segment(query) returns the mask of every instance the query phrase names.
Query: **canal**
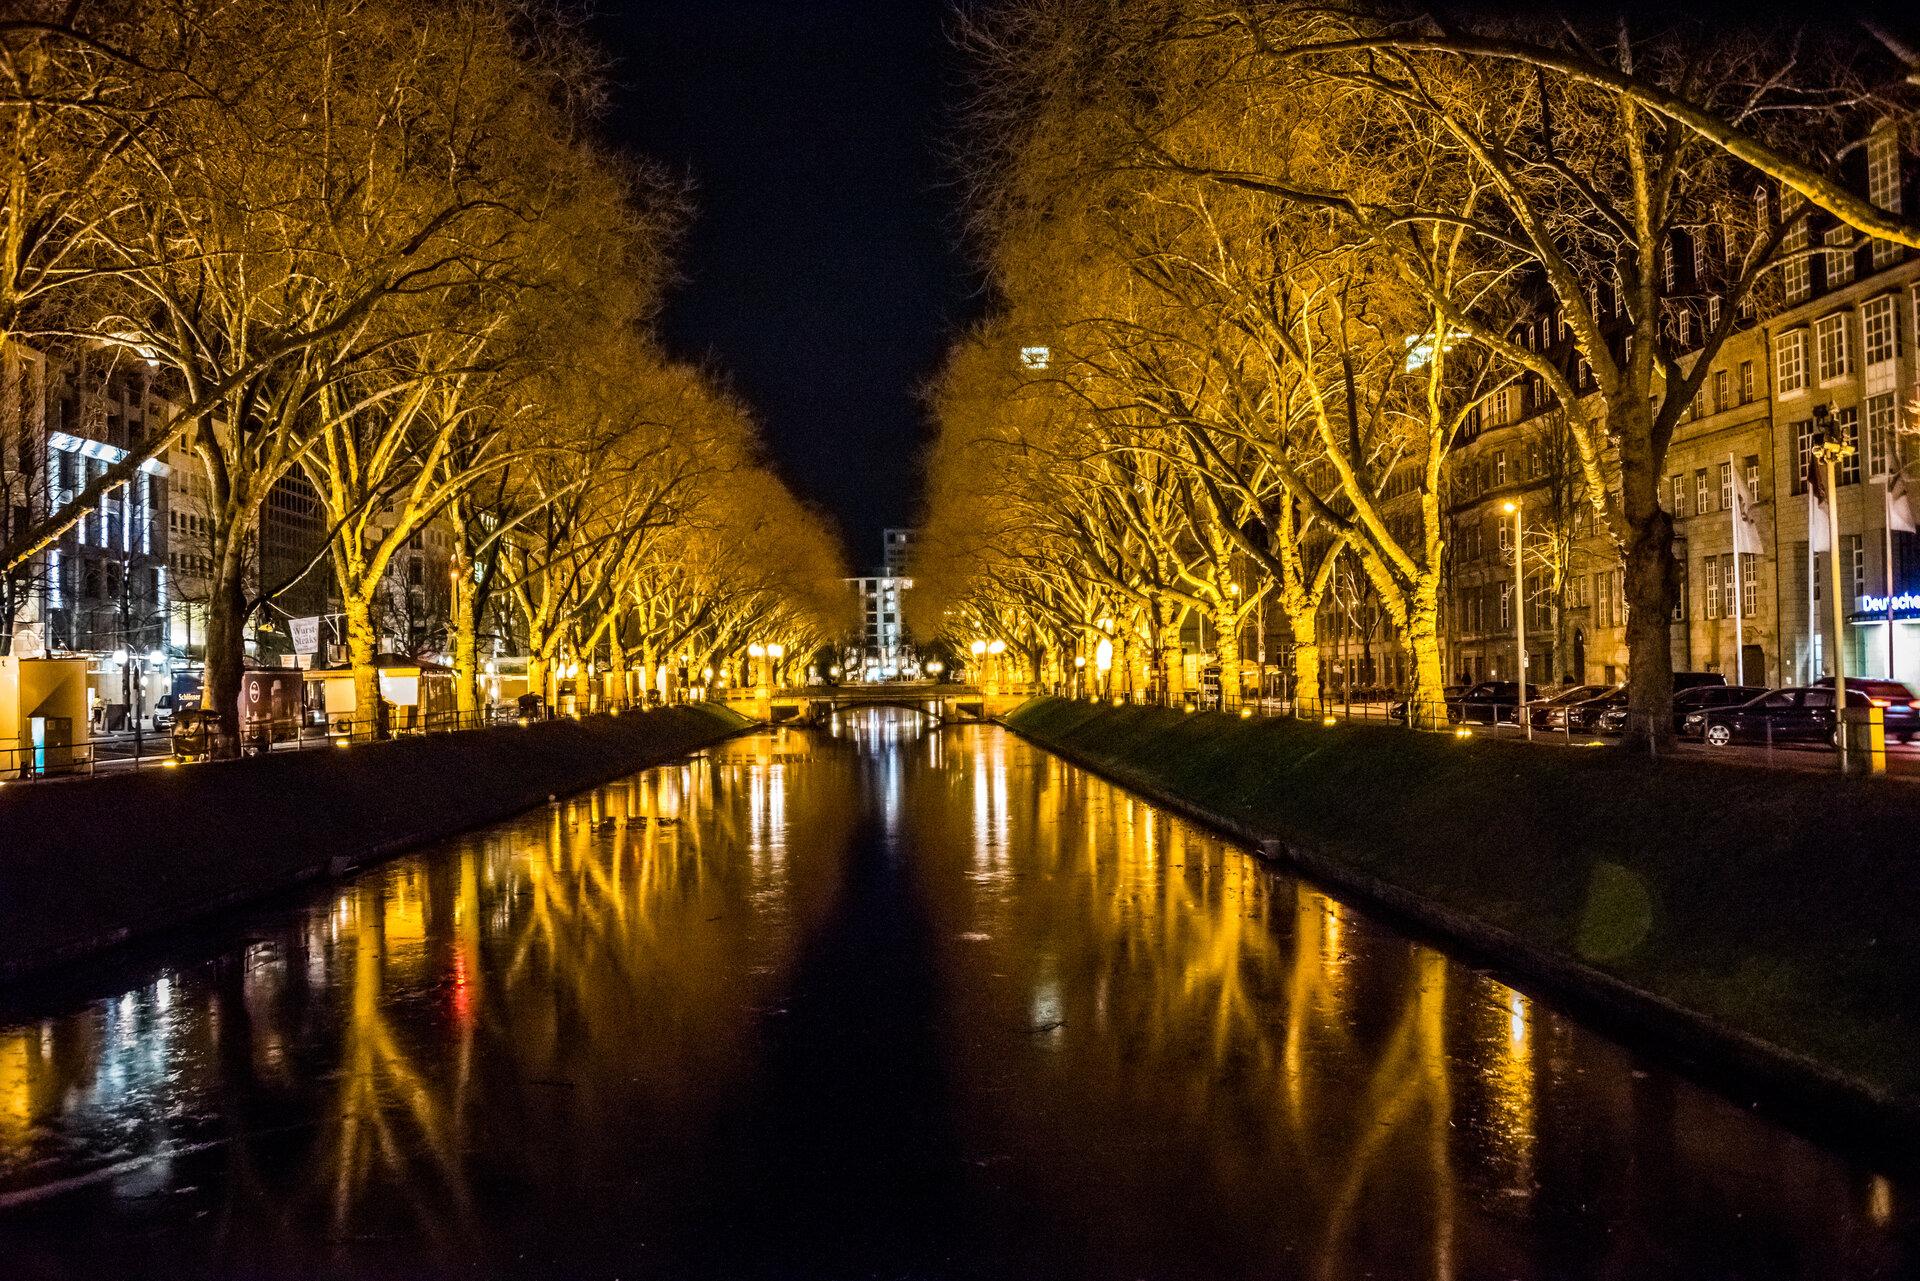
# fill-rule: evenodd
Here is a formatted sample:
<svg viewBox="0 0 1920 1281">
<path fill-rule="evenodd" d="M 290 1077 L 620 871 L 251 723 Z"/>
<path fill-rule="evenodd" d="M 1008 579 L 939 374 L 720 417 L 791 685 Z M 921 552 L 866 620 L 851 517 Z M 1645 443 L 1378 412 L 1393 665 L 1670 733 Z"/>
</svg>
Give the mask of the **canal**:
<svg viewBox="0 0 1920 1281">
<path fill-rule="evenodd" d="M 1188 825 L 989 726 L 929 730 L 910 712 L 868 711 L 825 731 L 767 731 L 419 853 L 138 958 L 12 996 L 0 1016 L 0 1276 L 808 1278 L 1841 1278 L 1910 1275 L 1916 1265 L 1915 1188 L 1797 1136 Z"/>
</svg>

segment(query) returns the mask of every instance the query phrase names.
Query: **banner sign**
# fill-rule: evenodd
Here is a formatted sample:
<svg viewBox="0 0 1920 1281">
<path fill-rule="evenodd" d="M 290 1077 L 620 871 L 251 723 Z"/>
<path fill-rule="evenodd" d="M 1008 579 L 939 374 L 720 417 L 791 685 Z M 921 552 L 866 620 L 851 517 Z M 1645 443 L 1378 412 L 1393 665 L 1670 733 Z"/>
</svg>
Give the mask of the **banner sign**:
<svg viewBox="0 0 1920 1281">
<path fill-rule="evenodd" d="M 312 654 L 317 652 L 319 645 L 320 617 L 297 617 L 289 619 L 289 624 L 293 647 L 296 653 L 305 654 Z"/>
</svg>

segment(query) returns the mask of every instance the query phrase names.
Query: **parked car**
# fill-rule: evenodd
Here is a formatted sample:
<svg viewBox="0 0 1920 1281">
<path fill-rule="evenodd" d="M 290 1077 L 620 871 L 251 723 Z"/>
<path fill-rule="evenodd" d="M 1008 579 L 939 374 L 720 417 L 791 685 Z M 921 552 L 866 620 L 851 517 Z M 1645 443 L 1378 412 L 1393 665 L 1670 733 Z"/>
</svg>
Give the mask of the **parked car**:
<svg viewBox="0 0 1920 1281">
<path fill-rule="evenodd" d="M 1408 717 L 1408 698 L 1404 695 L 1396 695 L 1389 709 L 1390 718 L 1405 724 Z M 1449 709 L 1449 719 L 1453 719 L 1451 715 L 1451 705 L 1471 687 L 1462 685 L 1443 686 L 1441 704 Z"/>
<path fill-rule="evenodd" d="M 153 730 L 157 733 L 165 733 L 171 729 L 174 719 L 174 695 L 171 693 L 161 694 L 151 713 L 151 722 Z"/>
<path fill-rule="evenodd" d="M 1577 733 L 1602 732 L 1602 725 L 1614 717 L 1624 729 L 1629 698 L 1626 686 L 1622 685 L 1609 688 L 1598 696 L 1565 708 L 1566 730 Z"/>
<path fill-rule="evenodd" d="M 1716 684 L 1699 684 L 1676 692 L 1672 700 L 1674 729 L 1684 735 L 1686 718 L 1695 712 L 1710 708 L 1736 706 L 1768 692 L 1765 687 Z M 1601 734 L 1625 733 L 1628 723 L 1626 700 L 1622 698 L 1602 712 L 1593 727 Z"/>
<path fill-rule="evenodd" d="M 1582 685 L 1573 686 L 1541 701 L 1529 704 L 1529 718 L 1536 729 L 1561 729 L 1565 727 L 1567 708 L 1604 694 L 1612 688 L 1604 685 Z"/>
<path fill-rule="evenodd" d="M 1724 672 L 1705 672 L 1675 671 L 1672 678 L 1672 688 L 1675 693 L 1702 687 L 1716 687 L 1728 685 Z"/>
<path fill-rule="evenodd" d="M 1834 701 L 1831 683 L 1775 690 L 1733 707 L 1709 708 L 1687 714 L 1682 724 L 1682 736 L 1719 747 L 1736 743 L 1833 742 L 1835 734 Z M 1847 680 L 1847 705 L 1851 708 L 1883 707 L 1887 737 L 1910 743 L 1920 728 L 1920 706 L 1904 683 L 1861 678 Z"/>
<path fill-rule="evenodd" d="M 1515 723 L 1519 694 L 1519 683 L 1508 681 L 1485 681 L 1472 686 L 1456 699 L 1449 699 L 1447 704 L 1449 720 L 1455 723 L 1479 723 L 1484 724 Z M 1539 697 L 1538 688 L 1528 684 L 1526 696 L 1530 703 Z"/>
</svg>

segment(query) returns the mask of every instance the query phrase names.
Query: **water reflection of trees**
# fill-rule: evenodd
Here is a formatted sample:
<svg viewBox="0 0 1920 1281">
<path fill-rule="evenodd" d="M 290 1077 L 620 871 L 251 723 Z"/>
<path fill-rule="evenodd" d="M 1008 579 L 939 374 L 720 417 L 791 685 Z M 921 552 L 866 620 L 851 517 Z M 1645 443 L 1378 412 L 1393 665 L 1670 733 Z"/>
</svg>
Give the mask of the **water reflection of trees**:
<svg viewBox="0 0 1920 1281">
<path fill-rule="evenodd" d="M 1055 1119 L 1057 1131 L 1097 1144 L 1076 1128 L 1127 1116 L 1126 1133 L 1186 1135 L 1205 1171 L 1211 1184 L 1187 1191 L 1222 1206 L 1222 1220 L 1271 1223 L 1274 1243 L 1314 1243 L 1317 1276 L 1364 1275 L 1368 1267 L 1441 1278 L 1490 1268 L 1503 1275 L 1645 1267 L 1668 1256 L 1676 1203 L 1718 1225 L 1731 1205 L 1773 1221 L 1720 1225 L 1790 1259 L 1816 1243 L 1858 1255 L 1876 1187 L 1797 1139 L 1751 1123 L 1734 1107 L 1661 1074 L 1640 1073 L 1628 1055 L 1535 1008 L 1522 994 L 1377 927 L 1312 887 L 1287 879 L 1112 787 L 1005 738 L 984 739 L 948 821 L 966 823 L 975 868 L 1012 849 L 1021 874 L 1004 884 L 975 876 L 968 912 L 986 937 L 984 970 L 1008 975 L 993 1018 L 1046 1007 L 1058 1011 L 1049 1029 L 1007 1051 L 1064 1059 L 1046 1079 L 1072 1085 L 1031 1108 Z M 1121 1176 L 1080 1152 L 1056 1157 L 1095 1183 Z M 1000 1062 L 989 1075 L 996 1082 L 1030 1070 Z M 1571 1249 L 1552 1244 L 1562 1234 L 1583 1240 Z"/>
<path fill-rule="evenodd" d="M 0 1031 L 0 1197 L 14 1184 L 82 1175 L 140 1157 L 216 1148 L 223 1199 L 206 1223 L 215 1253 L 249 1260 L 264 1251 L 259 1224 L 299 1231 L 304 1241 L 399 1243 L 450 1257 L 474 1250 L 485 1237 L 485 1215 L 475 1209 L 476 1153 L 489 1149 L 490 1177 L 541 1179 L 544 1148 L 578 1141 L 576 1180 L 627 1153 L 599 1136 L 619 1124 L 623 1098 L 632 1093 L 667 1120 L 712 1106 L 740 1065 L 760 995 L 775 988 L 798 935 L 831 894 L 834 875 L 790 876 L 789 850 L 829 863 L 844 856 L 850 756 L 834 755 L 805 770 L 818 795 L 795 807 L 787 791 L 809 754 L 799 736 L 741 739 L 685 765 L 645 773 L 446 849 L 377 868 L 239 951 L 57 1019 Z M 165 1117 L 196 1117 L 191 1133 L 168 1129 Z"/>
</svg>

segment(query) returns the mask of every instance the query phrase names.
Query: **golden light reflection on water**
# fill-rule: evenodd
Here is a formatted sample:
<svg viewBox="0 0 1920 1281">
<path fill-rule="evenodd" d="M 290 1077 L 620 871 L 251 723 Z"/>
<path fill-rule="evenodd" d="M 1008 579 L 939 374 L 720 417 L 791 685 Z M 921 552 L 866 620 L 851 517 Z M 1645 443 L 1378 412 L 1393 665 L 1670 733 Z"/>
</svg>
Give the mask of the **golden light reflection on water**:
<svg viewBox="0 0 1920 1281">
<path fill-rule="evenodd" d="M 210 1256 L 262 1276 L 261 1224 L 325 1245 L 339 1271 L 366 1249 L 460 1258 L 511 1221 L 681 1217 L 705 1194 L 684 1177 L 716 1140 L 787 1119 L 733 1116 L 738 1092 L 797 1065 L 764 1063 L 766 1039 L 789 1018 L 804 957 L 846 904 L 853 833 L 879 833 L 876 858 L 910 885 L 926 921 L 881 921 L 886 930 L 924 929 L 939 992 L 942 1097 L 905 1115 L 955 1118 L 956 1194 L 979 1199 L 967 1221 L 983 1242 L 1007 1219 L 1042 1223 L 1048 1240 L 1077 1242 L 1069 1275 L 1490 1276 L 1631 1275 L 1690 1256 L 1673 1223 L 1712 1224 L 1711 1250 L 1752 1249 L 1758 1261 L 1843 1258 L 1892 1275 L 1910 1198 L 1888 1178 L 1849 1166 L 1588 1034 L 1517 991 L 1386 930 L 1362 912 L 992 728 L 932 728 L 907 715 L 843 718 L 838 739 L 793 730 L 758 735 L 555 805 L 426 856 L 398 860 L 260 926 L 212 960 L 166 967 L 64 1013 L 0 1026 L 0 1217 L 74 1180 L 137 1206 L 173 1205 L 211 1225 Z M 848 1064 L 882 1091 L 896 1076 L 884 1061 Z M 920 1121 L 874 1142 L 923 1143 Z"/>
</svg>

